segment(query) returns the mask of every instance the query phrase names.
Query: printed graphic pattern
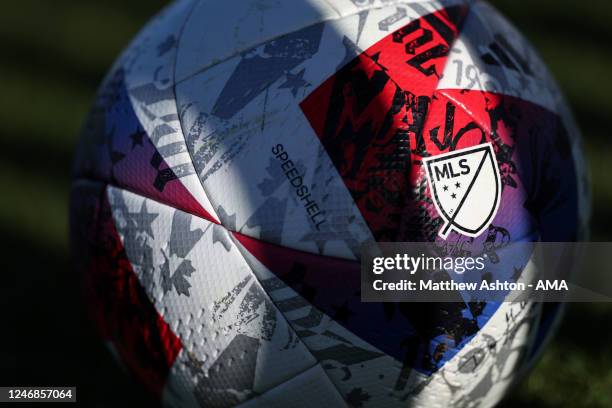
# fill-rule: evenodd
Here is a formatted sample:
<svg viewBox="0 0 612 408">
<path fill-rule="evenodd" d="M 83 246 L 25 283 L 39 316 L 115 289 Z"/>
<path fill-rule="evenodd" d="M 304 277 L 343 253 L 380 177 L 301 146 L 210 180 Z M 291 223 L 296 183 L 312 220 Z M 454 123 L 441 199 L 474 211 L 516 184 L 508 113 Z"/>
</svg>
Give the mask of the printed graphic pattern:
<svg viewBox="0 0 612 408">
<path fill-rule="evenodd" d="M 179 1 L 156 17 L 123 53 L 100 88 L 76 156 L 71 203 L 71 233 L 78 268 L 84 273 L 87 300 L 92 320 L 111 349 L 138 378 L 168 406 L 321 406 L 384 407 L 415 405 L 493 405 L 540 351 L 552 320 L 561 314 L 543 311 L 540 304 L 473 303 L 460 297 L 448 304 L 377 304 L 360 302 L 359 247 L 372 241 L 434 241 L 443 222 L 433 206 L 422 159 L 490 141 L 502 178 L 501 207 L 489 228 L 475 239 L 452 232 L 446 241 L 437 240 L 441 253 L 486 253 L 495 260 L 509 242 L 524 240 L 570 241 L 584 234 L 588 212 L 588 193 L 578 131 L 553 80 L 536 54 L 514 28 L 485 3 L 456 0 L 429 1 L 399 0 L 295 0 L 215 2 Z M 530 279 L 529 253 L 507 265 L 508 273 L 522 272 L 522 279 Z"/>
</svg>

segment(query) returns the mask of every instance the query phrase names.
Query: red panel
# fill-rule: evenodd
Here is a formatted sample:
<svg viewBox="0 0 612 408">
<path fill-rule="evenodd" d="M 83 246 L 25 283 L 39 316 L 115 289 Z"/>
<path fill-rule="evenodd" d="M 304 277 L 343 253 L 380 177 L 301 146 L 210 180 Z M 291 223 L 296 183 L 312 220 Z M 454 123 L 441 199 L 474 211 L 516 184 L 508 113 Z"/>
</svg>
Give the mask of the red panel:
<svg viewBox="0 0 612 408">
<path fill-rule="evenodd" d="M 150 300 L 134 272 L 115 228 L 109 204 L 104 195 L 98 219 L 98 227 L 92 241 L 76 243 L 79 257 L 87 256 L 87 261 L 81 266 L 86 268 L 85 275 L 85 298 L 91 318 L 103 338 L 111 342 L 126 365 L 148 389 L 160 397 L 171 367 L 182 347 L 181 341 L 171 330 Z M 73 229 L 87 228 L 87 226 L 73 220 Z M 80 204 L 73 202 L 75 208 Z"/>
<path fill-rule="evenodd" d="M 459 27 L 467 11 L 467 7 L 453 7 L 417 19 L 381 40 L 353 60 L 313 91 L 300 105 L 305 115 L 324 146 L 377 240 L 396 240 L 401 217 L 411 193 L 411 153 L 423 152 L 423 128 L 436 87 L 446 62 L 449 49 L 459 33 Z"/>
</svg>

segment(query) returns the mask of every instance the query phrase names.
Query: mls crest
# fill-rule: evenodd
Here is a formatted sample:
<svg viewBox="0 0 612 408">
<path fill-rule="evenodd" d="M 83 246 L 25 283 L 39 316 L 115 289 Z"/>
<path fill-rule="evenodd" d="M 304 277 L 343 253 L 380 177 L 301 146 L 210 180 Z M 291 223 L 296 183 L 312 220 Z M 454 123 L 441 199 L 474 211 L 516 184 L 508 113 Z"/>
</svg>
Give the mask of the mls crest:
<svg viewBox="0 0 612 408">
<path fill-rule="evenodd" d="M 431 193 L 436 209 L 445 222 L 438 234 L 441 238 L 446 239 L 451 230 L 464 235 L 475 237 L 482 233 L 490 224 L 498 209 L 501 197 L 501 178 L 491 142 L 479 145 L 427 158 L 423 160 L 426 167 L 426 173 Z"/>
</svg>

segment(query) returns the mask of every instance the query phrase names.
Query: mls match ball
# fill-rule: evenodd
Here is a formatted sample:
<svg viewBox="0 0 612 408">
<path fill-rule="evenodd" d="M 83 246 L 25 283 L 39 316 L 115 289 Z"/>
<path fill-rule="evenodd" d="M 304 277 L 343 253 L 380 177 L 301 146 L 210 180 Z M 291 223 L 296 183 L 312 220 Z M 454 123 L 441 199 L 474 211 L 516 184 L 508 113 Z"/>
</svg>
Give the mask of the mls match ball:
<svg viewBox="0 0 612 408">
<path fill-rule="evenodd" d="M 117 60 L 100 87 L 77 150 L 71 196 L 71 233 L 75 262 L 82 275 L 88 312 L 102 338 L 128 371 L 165 405 L 185 407 L 403 407 L 490 406 L 496 404 L 534 362 L 562 314 L 559 304 L 526 302 L 368 303 L 360 298 L 360 248 L 370 242 L 436 242 L 443 248 L 482 253 L 519 241 L 573 241 L 585 236 L 589 202 L 579 133 L 558 88 L 533 48 L 501 15 L 485 2 L 454 0 L 244 0 L 208 1 L 184 0 L 170 5 L 148 24 Z"/>
</svg>

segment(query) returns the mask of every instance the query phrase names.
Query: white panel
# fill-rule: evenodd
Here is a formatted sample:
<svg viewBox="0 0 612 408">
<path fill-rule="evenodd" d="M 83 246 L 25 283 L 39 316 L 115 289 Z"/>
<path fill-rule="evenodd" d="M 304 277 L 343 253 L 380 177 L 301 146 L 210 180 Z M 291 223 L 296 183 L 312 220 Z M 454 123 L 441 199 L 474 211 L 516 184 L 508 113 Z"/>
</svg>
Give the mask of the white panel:
<svg viewBox="0 0 612 408">
<path fill-rule="evenodd" d="M 214 64 L 221 62 L 261 43 L 327 19 L 338 16 L 331 6 L 323 0 L 296 1 L 291 0 L 226 0 L 224 1 L 201 1 L 194 10 L 185 28 L 178 55 L 177 76 L 179 81 Z"/>
<path fill-rule="evenodd" d="M 298 104 L 306 91 L 303 87 L 299 89 L 285 86 L 287 79 L 285 75 L 251 100 L 227 120 L 213 115 L 220 91 L 226 84 L 230 75 L 240 63 L 240 57 L 235 57 L 179 84 L 177 90 L 188 147 L 201 180 L 223 225 L 228 228 L 256 238 L 294 248 L 337 256 L 356 258 L 359 244 L 371 239 L 371 235 L 357 207 Z M 274 151 L 281 143 L 291 163 L 278 159 Z M 297 187 L 291 186 L 291 180 L 301 176 L 301 184 L 307 187 L 309 194 L 298 195 L 298 179 L 293 180 Z M 313 201 L 319 208 L 319 215 L 313 217 L 306 207 Z M 307 67 L 301 66 L 294 69 L 297 74 Z M 291 168 L 296 169 L 291 173 L 287 173 Z M 306 82 L 310 81 L 305 73 Z M 234 80 L 243 83 L 239 78 Z"/>
<path fill-rule="evenodd" d="M 494 92 L 517 97 L 540 105 L 554 112 L 558 112 L 557 106 L 561 97 L 559 89 L 538 54 L 523 36 L 502 16 L 486 3 L 478 2 L 471 7 L 459 37 L 452 48 L 442 77 L 438 85 L 438 89 L 467 89 Z"/>
<path fill-rule="evenodd" d="M 288 407 L 295 408 L 309 408 L 313 407 L 340 408 L 347 406 L 337 390 L 329 380 L 320 365 L 316 365 L 290 380 L 239 406 L 241 408 L 284 408 Z"/>
<path fill-rule="evenodd" d="M 140 196 L 111 187 L 108 192 L 116 227 L 137 277 L 157 310 L 184 345 L 173 372 L 179 370 L 189 383 L 183 386 L 192 389 L 201 405 L 212 404 L 225 399 L 236 403 L 278 385 L 315 364 L 314 358 L 292 332 L 285 319 L 269 299 L 223 227 Z"/>
</svg>

